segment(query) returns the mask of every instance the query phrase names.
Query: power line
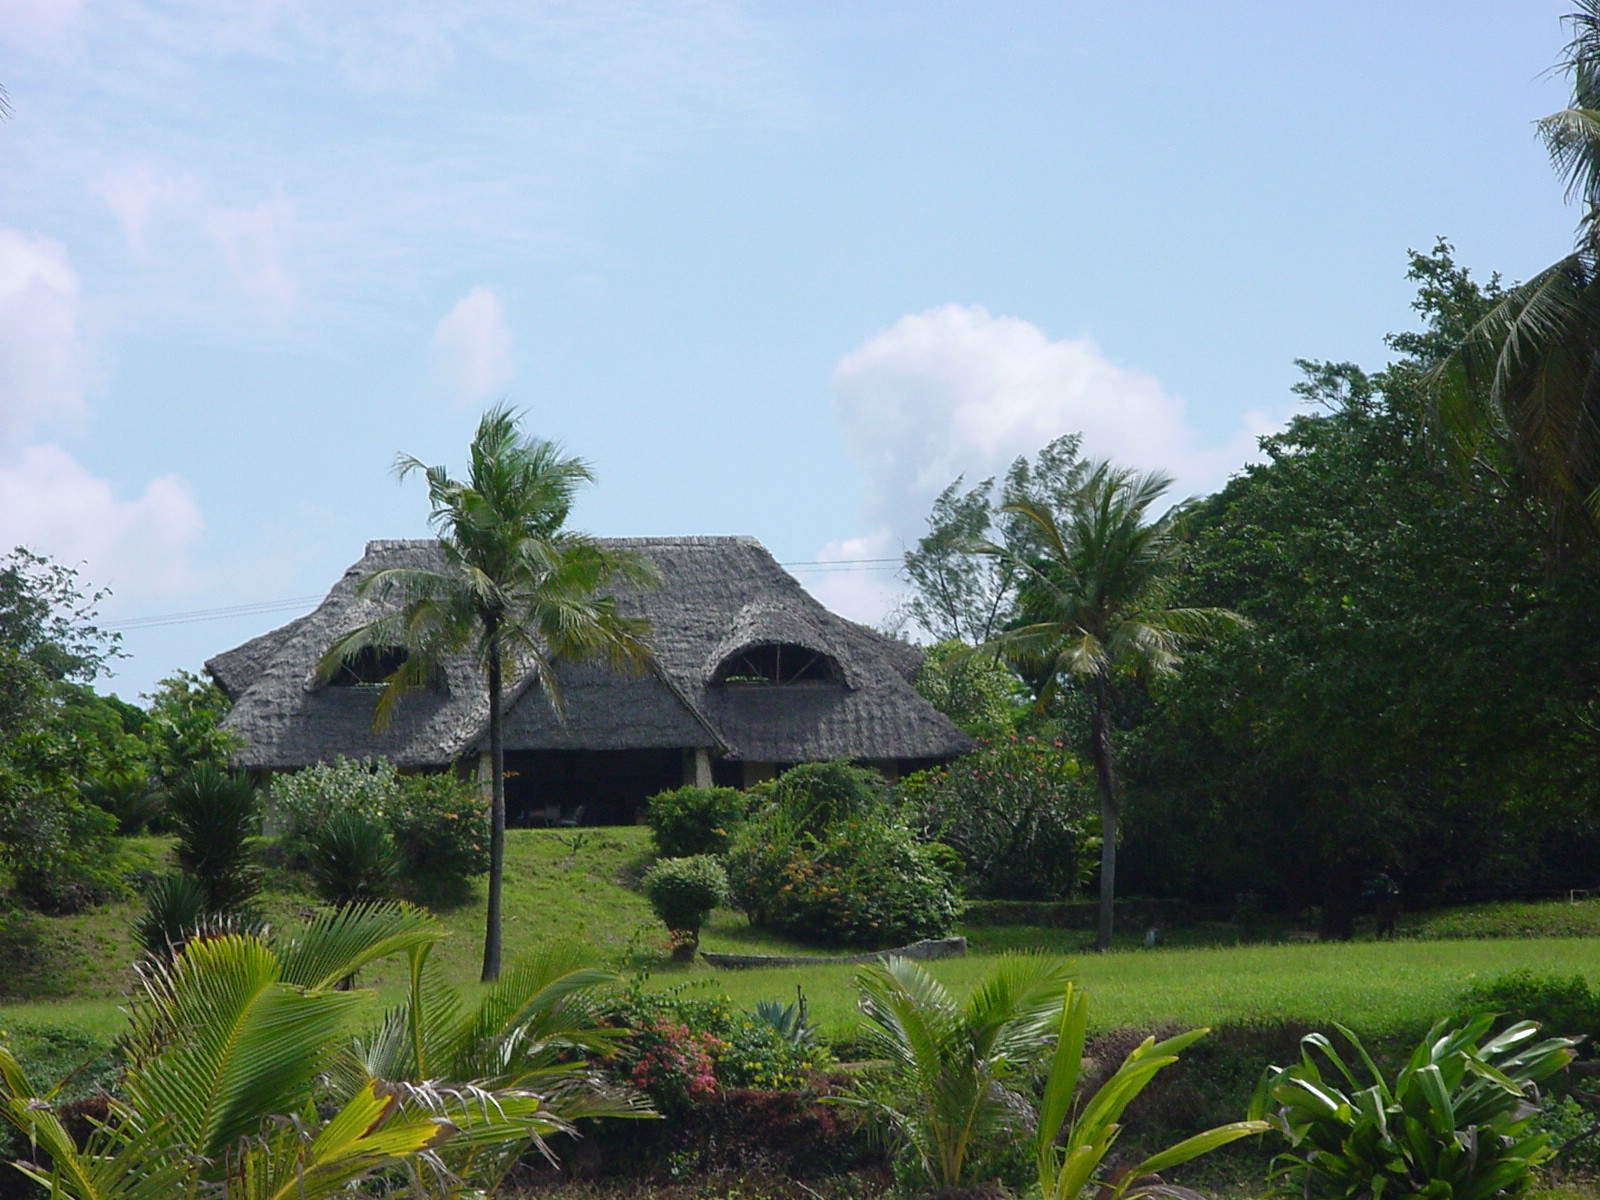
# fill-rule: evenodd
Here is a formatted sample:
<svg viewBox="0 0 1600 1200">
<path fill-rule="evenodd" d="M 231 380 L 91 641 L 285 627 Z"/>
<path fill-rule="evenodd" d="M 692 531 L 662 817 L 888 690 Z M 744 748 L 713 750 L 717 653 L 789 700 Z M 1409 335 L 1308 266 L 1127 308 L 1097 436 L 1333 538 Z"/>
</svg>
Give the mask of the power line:
<svg viewBox="0 0 1600 1200">
<path fill-rule="evenodd" d="M 143 616 L 108 623 L 104 626 L 108 631 L 131 632 L 185 624 L 262 615 L 295 609 L 322 599 L 322 594 L 307 595 L 214 608 Z M 826 560 L 795 560 L 780 562 L 780 566 L 807 569 L 807 573 L 898 570 L 901 564 L 900 558 L 862 558 Z"/>
</svg>

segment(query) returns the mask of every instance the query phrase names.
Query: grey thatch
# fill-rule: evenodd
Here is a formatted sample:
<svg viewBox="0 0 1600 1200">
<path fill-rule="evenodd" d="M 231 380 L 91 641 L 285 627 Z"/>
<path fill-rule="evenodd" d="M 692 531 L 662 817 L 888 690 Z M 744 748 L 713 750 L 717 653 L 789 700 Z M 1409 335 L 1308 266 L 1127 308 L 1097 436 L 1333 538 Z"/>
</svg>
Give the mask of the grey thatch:
<svg viewBox="0 0 1600 1200">
<path fill-rule="evenodd" d="M 971 748 L 968 739 L 909 685 L 920 657 L 915 648 L 828 612 L 751 537 L 606 539 L 609 547 L 634 551 L 656 565 L 660 587 L 616 593 L 620 610 L 649 621 L 657 665 L 641 675 L 618 674 L 599 666 L 564 664 L 559 669 L 566 701 L 566 721 L 559 721 L 528 675 L 508 685 L 507 750 L 650 750 L 703 748 L 734 761 L 778 763 L 834 759 L 943 760 Z M 313 612 L 209 661 L 205 666 L 235 704 L 226 724 L 244 740 L 237 764 L 255 768 L 290 768 L 343 756 L 382 755 L 403 766 L 442 766 L 478 752 L 486 735 L 487 691 L 479 665 L 465 655 L 444 664 L 437 686 L 404 697 L 386 731 L 372 730 L 376 689 L 319 684 L 316 665 L 337 637 L 378 615 L 380 600 L 356 596 L 359 579 L 385 566 L 442 564 L 438 544 L 430 540 L 375 540 Z M 740 650 L 778 642 L 829 656 L 840 680 L 769 686 L 714 683 L 718 667 Z"/>
</svg>

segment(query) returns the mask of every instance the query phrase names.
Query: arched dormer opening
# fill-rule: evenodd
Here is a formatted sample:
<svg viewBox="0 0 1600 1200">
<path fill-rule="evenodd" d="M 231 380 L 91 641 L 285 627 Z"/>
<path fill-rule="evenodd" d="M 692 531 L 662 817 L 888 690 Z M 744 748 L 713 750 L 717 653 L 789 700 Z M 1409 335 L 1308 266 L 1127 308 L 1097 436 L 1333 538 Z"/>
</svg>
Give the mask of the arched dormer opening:
<svg viewBox="0 0 1600 1200">
<path fill-rule="evenodd" d="M 744 647 L 727 656 L 719 665 L 712 678 L 713 685 L 744 686 L 782 686 L 798 684 L 843 684 L 844 676 L 837 661 L 828 654 L 793 643 L 760 643 Z"/>
<path fill-rule="evenodd" d="M 364 647 L 345 659 L 327 679 L 327 687 L 368 687 L 382 685 L 409 659 L 409 652 L 405 647 L 380 645 Z"/>
</svg>

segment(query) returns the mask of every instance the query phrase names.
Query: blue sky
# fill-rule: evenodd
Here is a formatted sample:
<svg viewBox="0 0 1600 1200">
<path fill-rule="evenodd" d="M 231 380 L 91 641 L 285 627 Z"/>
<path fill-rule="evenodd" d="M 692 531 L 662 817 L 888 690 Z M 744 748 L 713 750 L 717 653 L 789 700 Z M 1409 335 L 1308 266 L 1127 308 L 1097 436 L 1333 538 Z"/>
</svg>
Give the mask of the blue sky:
<svg viewBox="0 0 1600 1200">
<path fill-rule="evenodd" d="M 321 594 L 372 538 L 424 533 L 424 497 L 387 473 L 397 450 L 457 466 L 479 412 L 501 398 L 526 409 L 526 426 L 591 459 L 600 477 L 576 522 L 597 535 L 750 533 L 791 562 L 888 558 L 917 536 L 931 495 L 958 472 L 979 478 L 1064 431 L 1083 430 L 1088 453 L 1170 470 L 1186 494 L 1215 488 L 1292 409 L 1295 356 L 1383 361 L 1382 335 L 1409 322 L 1404 252 L 1446 234 L 1474 269 L 1523 276 L 1565 251 L 1573 220 L 1533 133 L 1532 120 L 1562 104 L 1560 0 L 1273 3 L 582 3 L 0 0 L 0 76 L 15 114 L 0 126 L 0 544 L 24 543 L 72 562 L 116 592 L 105 613 L 114 623 Z M 113 689 L 126 696 L 295 615 L 285 609 L 129 629 Z M 849 616 L 878 621 L 896 599 L 892 569 L 795 567 L 814 593 Z"/>
</svg>

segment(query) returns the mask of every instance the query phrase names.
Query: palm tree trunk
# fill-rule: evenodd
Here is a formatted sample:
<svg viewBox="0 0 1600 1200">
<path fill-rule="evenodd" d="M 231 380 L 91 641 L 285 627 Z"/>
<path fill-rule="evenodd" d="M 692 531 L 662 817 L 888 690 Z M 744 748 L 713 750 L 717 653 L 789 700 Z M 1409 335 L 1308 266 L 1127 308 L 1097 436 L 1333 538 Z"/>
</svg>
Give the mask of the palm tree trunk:
<svg viewBox="0 0 1600 1200">
<path fill-rule="evenodd" d="M 1115 878 L 1119 813 L 1119 789 L 1110 726 L 1109 684 L 1102 679 L 1092 688 L 1091 751 L 1101 805 L 1102 855 L 1100 877 L 1100 893 L 1096 949 L 1103 952 L 1110 949 L 1114 924 Z"/>
<path fill-rule="evenodd" d="M 490 860 L 485 938 L 481 979 L 487 983 L 499 978 L 502 960 L 502 891 L 504 864 L 505 820 L 505 780 L 501 702 L 502 670 L 498 624 L 492 619 L 487 622 L 490 762 L 491 770 Z"/>
</svg>

